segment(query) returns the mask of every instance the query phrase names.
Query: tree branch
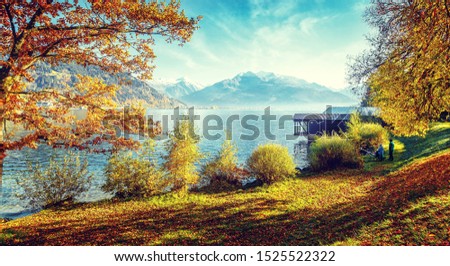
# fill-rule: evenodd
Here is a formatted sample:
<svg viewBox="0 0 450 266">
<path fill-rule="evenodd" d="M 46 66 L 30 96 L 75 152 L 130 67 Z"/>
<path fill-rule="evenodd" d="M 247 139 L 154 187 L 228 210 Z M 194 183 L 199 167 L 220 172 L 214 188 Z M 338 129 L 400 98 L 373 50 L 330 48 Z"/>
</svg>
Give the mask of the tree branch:
<svg viewBox="0 0 450 266">
<path fill-rule="evenodd" d="M 27 25 L 25 29 L 28 30 L 30 30 L 34 28 L 35 26 L 36 20 L 41 14 L 42 16 L 43 10 L 42 6 L 39 5 L 38 9 L 36 11 L 30 19 L 30 20 Z"/>
<path fill-rule="evenodd" d="M 61 31 L 84 30 L 110 30 L 115 32 L 124 33 L 130 33 L 147 34 L 162 35 L 169 32 L 169 30 L 168 29 L 164 30 L 156 31 L 158 32 L 151 33 L 149 33 L 157 27 L 154 25 L 151 26 L 141 30 L 136 29 L 122 30 L 124 31 L 117 29 L 125 22 L 121 21 L 123 22 L 119 22 L 107 25 L 99 26 L 95 26 L 83 25 L 64 27 L 60 27 L 56 25 L 46 26 L 42 26 L 35 28 L 40 31 L 52 30 Z"/>
<path fill-rule="evenodd" d="M 18 55 L 18 50 L 20 50 L 22 46 L 25 42 L 25 40 L 31 31 L 35 26 L 36 21 L 39 16 L 43 14 L 43 9 L 40 5 L 38 8 L 31 18 L 26 27 L 22 31 L 17 38 L 16 38 L 10 53 L 10 58 L 11 58 L 15 59 Z"/>
<path fill-rule="evenodd" d="M 5 9 L 9 19 L 10 23 L 10 25 L 12 32 L 14 40 L 15 41 L 17 37 L 17 35 L 15 27 L 13 22 L 13 18 L 12 14 L 10 10 L 10 5 L 5 5 Z"/>
<path fill-rule="evenodd" d="M 40 31 L 52 30 L 61 31 L 84 30 L 113 30 L 117 31 L 116 27 L 120 26 L 122 22 L 118 22 L 120 23 L 116 23 L 108 25 L 98 26 L 80 25 L 76 26 L 60 27 L 56 25 L 44 26 L 37 27 L 36 29 Z"/>
<path fill-rule="evenodd" d="M 85 103 L 64 95 L 55 90 L 41 90 L 39 91 L 24 91 L 12 92 L 8 92 L 8 94 L 21 95 L 41 94 L 49 94 L 56 93 L 58 97 L 59 97 L 67 101 L 80 105 L 86 105 L 95 109 L 99 110 L 103 112 L 107 112 L 108 110 L 98 105 Z"/>
<path fill-rule="evenodd" d="M 444 1 L 444 3 L 448 17 L 450 18 L 450 9 L 447 2 L 449 1 L 445 0 Z"/>
<path fill-rule="evenodd" d="M 43 90 L 39 90 L 41 91 L 22 91 L 12 92 L 8 92 L 8 94 L 21 95 L 38 94 L 42 94 L 53 93 L 56 91 Z"/>
<path fill-rule="evenodd" d="M 43 58 L 47 57 L 48 53 L 52 51 L 52 49 L 56 47 L 59 44 L 64 41 L 68 41 L 75 40 L 82 37 L 78 36 L 74 36 L 72 37 L 67 37 L 59 39 L 56 41 L 47 46 L 47 48 L 40 54 L 36 56 L 27 64 L 22 68 L 25 70 L 26 70 L 30 68 L 35 62 L 41 58 Z M 83 36 L 83 38 L 88 37 L 96 37 L 102 35 L 102 33 L 98 33 L 96 34 L 92 34 L 87 36 Z"/>
</svg>

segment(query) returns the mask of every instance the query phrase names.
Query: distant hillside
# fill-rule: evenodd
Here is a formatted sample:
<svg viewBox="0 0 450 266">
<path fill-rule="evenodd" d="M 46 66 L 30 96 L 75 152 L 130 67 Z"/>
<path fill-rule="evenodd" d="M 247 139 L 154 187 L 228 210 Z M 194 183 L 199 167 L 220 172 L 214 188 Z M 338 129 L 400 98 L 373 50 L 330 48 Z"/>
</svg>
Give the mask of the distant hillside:
<svg viewBox="0 0 450 266">
<path fill-rule="evenodd" d="M 34 71 L 33 75 L 36 81 L 27 85 L 31 90 L 37 90 L 47 88 L 61 88 L 65 86 L 73 86 L 78 80 L 76 75 L 86 75 L 102 79 L 106 84 L 117 84 L 120 88 L 117 94 L 117 98 L 118 102 L 123 103 L 134 100 L 143 100 L 149 107 L 160 108 L 172 108 L 178 106 L 184 106 L 184 104 L 156 90 L 144 82 L 128 74 L 113 75 L 101 70 L 100 68 L 93 66 L 84 67 L 76 64 L 62 64 L 53 67 L 47 64 L 39 64 Z M 120 82 L 120 79 L 126 82 Z"/>
<path fill-rule="evenodd" d="M 275 75 L 276 74 L 263 72 L 257 73 L 248 72 L 240 74 L 233 78 L 219 82 L 200 91 L 187 95 L 180 99 L 190 105 L 197 105 L 208 106 L 212 105 L 219 106 L 284 106 L 298 106 L 298 104 L 322 104 L 354 104 L 355 100 L 345 95 L 315 83 L 309 83 L 303 80 L 292 77 Z"/>
<path fill-rule="evenodd" d="M 180 78 L 173 82 L 169 81 L 157 80 L 153 80 L 146 82 L 151 86 L 159 91 L 164 93 L 170 97 L 177 99 L 180 99 L 185 96 L 189 95 L 198 91 L 204 87 L 202 85 L 190 81 L 185 78 Z"/>
<path fill-rule="evenodd" d="M 361 101 L 360 96 L 359 96 L 356 94 L 355 93 L 351 87 L 348 87 L 338 91 L 340 93 L 358 102 L 360 102 Z"/>
</svg>

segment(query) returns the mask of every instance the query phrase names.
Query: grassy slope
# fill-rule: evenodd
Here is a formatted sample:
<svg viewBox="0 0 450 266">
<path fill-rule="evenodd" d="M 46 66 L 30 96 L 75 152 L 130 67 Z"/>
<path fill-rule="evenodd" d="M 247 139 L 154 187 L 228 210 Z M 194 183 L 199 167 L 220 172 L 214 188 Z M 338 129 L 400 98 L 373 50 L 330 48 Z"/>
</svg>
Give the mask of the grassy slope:
<svg viewBox="0 0 450 266">
<path fill-rule="evenodd" d="M 367 159 L 366 169 L 371 171 L 374 166 L 379 168 L 384 166 L 385 170 L 383 173 L 388 173 L 396 170 L 410 163 L 419 161 L 422 159 L 450 148 L 450 123 L 436 123 L 428 133 L 426 137 L 401 137 L 394 139 L 395 149 L 394 155 L 395 161 L 393 162 L 385 161 L 381 163 L 372 158 L 373 159 Z M 387 149 L 389 143 L 385 143 L 384 147 Z M 388 157 L 387 152 L 385 157 Z"/>
<path fill-rule="evenodd" d="M 210 194 L 197 192 L 183 198 L 167 195 L 144 200 L 122 201 L 109 201 L 71 206 L 64 208 L 46 210 L 31 216 L 0 224 L 0 244 L 7 245 L 240 245 L 331 245 L 335 244 L 356 245 L 394 245 L 413 244 L 448 245 L 450 240 L 450 189 L 450 124 L 437 124 L 425 139 L 407 138 L 398 139 L 396 162 L 368 163 L 366 171 L 344 171 L 327 173 L 280 182 L 271 186 L 244 191 Z M 392 169 L 399 169 L 386 176 L 381 175 Z"/>
</svg>

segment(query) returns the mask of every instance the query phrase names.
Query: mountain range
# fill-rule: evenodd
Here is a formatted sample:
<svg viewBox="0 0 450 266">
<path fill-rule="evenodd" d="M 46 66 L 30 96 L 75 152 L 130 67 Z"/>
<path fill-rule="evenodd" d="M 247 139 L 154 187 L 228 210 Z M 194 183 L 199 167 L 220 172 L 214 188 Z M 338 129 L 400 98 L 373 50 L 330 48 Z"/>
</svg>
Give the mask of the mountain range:
<svg viewBox="0 0 450 266">
<path fill-rule="evenodd" d="M 140 100 L 145 102 L 148 107 L 159 108 L 173 108 L 178 106 L 185 107 L 183 103 L 164 94 L 158 91 L 143 81 L 128 74 L 120 74 L 116 75 L 108 73 L 95 66 L 90 66 L 84 67 L 80 65 L 72 64 L 66 64 L 62 63 L 56 66 L 52 66 L 45 63 L 39 63 L 33 71 L 34 82 L 27 84 L 29 90 L 39 90 L 47 88 L 62 88 L 66 86 L 72 86 L 78 82 L 77 75 L 89 76 L 101 79 L 107 84 L 114 84 L 120 86 L 116 94 L 116 99 L 119 103 L 124 104 L 130 101 Z"/>
<path fill-rule="evenodd" d="M 315 83 L 310 83 L 298 78 L 278 75 L 272 73 L 264 72 L 252 73 L 254 72 L 246 72 L 238 75 L 233 78 L 221 81 L 196 92 L 187 95 L 180 98 L 180 100 L 189 105 L 205 106 L 250 107 L 255 106 L 280 106 L 284 107 L 295 106 L 299 104 L 354 104 L 355 100 L 341 93 Z"/>
<path fill-rule="evenodd" d="M 175 81 L 159 80 L 152 80 L 147 82 L 150 86 L 156 89 L 160 92 L 164 93 L 170 97 L 177 99 L 181 99 L 181 98 L 196 92 L 204 88 L 204 86 L 200 84 L 190 81 L 185 78 L 180 78 Z"/>
<path fill-rule="evenodd" d="M 108 84 L 117 84 L 120 88 L 116 95 L 118 102 L 124 104 L 129 101 L 140 100 L 144 101 L 148 107 L 157 108 L 168 108 L 193 106 L 200 107 L 234 107 L 245 108 L 274 106 L 287 107 L 296 107 L 300 104 L 316 104 L 351 105 L 356 103 L 355 98 L 350 97 L 347 93 L 335 91 L 316 83 L 312 83 L 293 77 L 278 75 L 267 72 L 247 72 L 239 74 L 231 79 L 227 79 L 206 87 L 183 78 L 173 81 L 154 80 L 148 81 L 142 81 L 128 74 L 112 75 L 94 66 L 83 67 L 75 64 L 62 64 L 55 66 L 39 63 L 32 74 L 35 80 L 28 85 L 29 89 L 36 90 L 48 88 L 61 88 L 65 86 L 73 86 L 78 80 L 77 75 L 87 75 L 101 79 Z"/>
</svg>

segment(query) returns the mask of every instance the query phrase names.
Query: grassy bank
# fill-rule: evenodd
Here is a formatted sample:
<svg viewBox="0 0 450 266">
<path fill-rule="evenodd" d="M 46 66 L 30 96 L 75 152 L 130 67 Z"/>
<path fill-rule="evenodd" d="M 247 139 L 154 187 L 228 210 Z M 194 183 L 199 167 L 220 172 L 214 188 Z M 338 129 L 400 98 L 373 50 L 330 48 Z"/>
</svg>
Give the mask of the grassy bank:
<svg viewBox="0 0 450 266">
<path fill-rule="evenodd" d="M 28 217 L 1 223 L 0 244 L 5 245 L 340 245 L 450 245 L 450 188 L 450 124 L 436 124 L 425 139 L 413 138 L 397 138 L 396 162 L 367 162 L 366 169 L 334 172 L 304 176 L 249 190 L 220 193 L 196 192 L 182 198 L 170 194 L 143 200 L 121 201 L 116 200 L 70 206 L 46 210 Z"/>
</svg>

